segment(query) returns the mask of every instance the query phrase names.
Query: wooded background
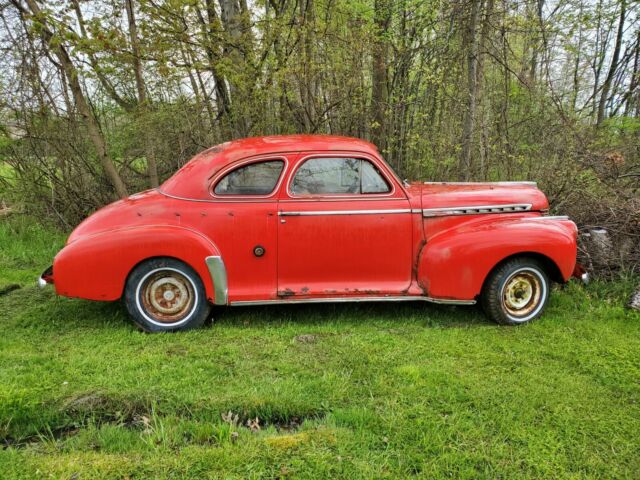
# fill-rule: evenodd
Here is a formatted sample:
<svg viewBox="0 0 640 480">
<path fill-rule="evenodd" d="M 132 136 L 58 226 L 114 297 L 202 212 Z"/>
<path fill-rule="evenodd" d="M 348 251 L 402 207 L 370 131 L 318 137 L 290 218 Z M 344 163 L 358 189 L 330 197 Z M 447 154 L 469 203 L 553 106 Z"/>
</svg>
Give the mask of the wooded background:
<svg viewBox="0 0 640 480">
<path fill-rule="evenodd" d="M 69 227 L 112 199 L 158 185 L 198 151 L 230 139 L 257 135 L 311 132 L 349 135 L 373 140 L 400 176 L 418 180 L 536 180 L 547 194 L 556 213 L 570 213 L 584 229 L 602 225 L 621 237 L 617 249 L 637 250 L 640 233 L 640 3 L 632 0 L 255 0 L 53 0 L 0 0 L 0 193 L 3 201 Z"/>
</svg>

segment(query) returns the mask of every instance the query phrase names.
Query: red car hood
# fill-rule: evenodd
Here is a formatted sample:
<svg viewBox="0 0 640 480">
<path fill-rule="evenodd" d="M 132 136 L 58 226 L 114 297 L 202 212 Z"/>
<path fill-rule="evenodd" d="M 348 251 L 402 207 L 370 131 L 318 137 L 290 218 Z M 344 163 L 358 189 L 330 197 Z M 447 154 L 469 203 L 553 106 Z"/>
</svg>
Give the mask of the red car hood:
<svg viewBox="0 0 640 480">
<path fill-rule="evenodd" d="M 498 182 L 494 183 L 425 183 L 421 185 L 422 209 L 473 206 L 487 206 L 513 204 L 531 204 L 530 210 L 535 211 L 545 210 L 549 207 L 547 197 L 533 183 L 521 182 Z"/>
</svg>

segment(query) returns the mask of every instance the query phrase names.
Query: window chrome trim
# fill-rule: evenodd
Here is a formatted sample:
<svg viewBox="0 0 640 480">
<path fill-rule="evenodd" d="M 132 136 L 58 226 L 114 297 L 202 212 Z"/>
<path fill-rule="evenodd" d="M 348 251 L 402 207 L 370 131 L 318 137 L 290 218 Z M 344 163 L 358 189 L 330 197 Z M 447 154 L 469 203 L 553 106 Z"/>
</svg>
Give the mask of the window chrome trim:
<svg viewBox="0 0 640 480">
<path fill-rule="evenodd" d="M 279 155 L 266 155 L 242 159 L 227 165 L 209 177 L 209 185 L 208 190 L 211 197 L 216 200 L 228 201 L 249 200 L 261 200 L 265 199 L 276 198 L 288 169 L 289 162 L 287 157 Z M 238 169 L 251 164 L 269 162 L 272 161 L 282 161 L 283 165 L 276 183 L 274 187 L 268 194 L 254 195 L 228 194 L 215 194 L 215 188 L 220 181 L 227 175 Z"/>
<path fill-rule="evenodd" d="M 387 199 L 396 195 L 396 182 L 390 180 L 389 175 L 385 170 L 381 168 L 377 160 L 372 156 L 362 152 L 342 152 L 329 150 L 322 153 L 314 153 L 303 156 L 296 161 L 296 165 L 291 170 L 287 178 L 286 193 L 289 198 L 295 200 L 320 200 L 339 199 L 356 200 L 363 196 L 367 199 Z M 327 193 L 299 195 L 295 194 L 291 191 L 291 187 L 298 171 L 306 162 L 315 158 L 324 158 L 331 159 L 350 158 L 368 161 L 377 169 L 385 181 L 391 188 L 389 192 L 379 193 L 357 193 L 355 194 Z"/>
<path fill-rule="evenodd" d="M 462 305 L 474 305 L 477 300 L 466 300 L 444 299 L 412 295 L 396 296 L 391 295 L 387 296 L 349 297 L 300 298 L 295 298 L 267 300 L 234 301 L 230 302 L 230 306 L 251 306 L 281 304 L 329 303 L 341 303 L 364 302 L 385 302 L 408 301 L 424 301 L 439 304 Z"/>
<path fill-rule="evenodd" d="M 513 213 L 526 212 L 531 210 L 533 204 L 500 204 L 498 205 L 461 206 L 455 207 L 433 208 L 423 209 L 423 217 L 430 217 L 447 216 L 470 215 L 492 214 L 507 213 Z"/>
<path fill-rule="evenodd" d="M 205 258 L 205 262 L 209 271 L 213 283 L 214 293 L 214 305 L 228 305 L 228 288 L 226 267 L 221 256 L 209 256 Z"/>
<path fill-rule="evenodd" d="M 240 197 L 226 199 L 222 198 L 208 199 L 203 199 L 183 197 L 170 194 L 161 190 L 160 188 L 155 188 L 159 193 L 169 198 L 172 198 L 178 200 L 194 202 L 219 204 L 220 203 L 276 203 L 278 199 L 274 196 L 267 198 L 258 197 L 258 198 L 253 197 L 251 198 L 247 197 L 239 198 Z"/>
<path fill-rule="evenodd" d="M 304 211 L 279 211 L 277 216 L 311 216 L 334 215 L 360 215 L 391 214 L 396 214 L 413 213 L 412 209 L 381 209 L 377 210 L 326 210 Z"/>
</svg>

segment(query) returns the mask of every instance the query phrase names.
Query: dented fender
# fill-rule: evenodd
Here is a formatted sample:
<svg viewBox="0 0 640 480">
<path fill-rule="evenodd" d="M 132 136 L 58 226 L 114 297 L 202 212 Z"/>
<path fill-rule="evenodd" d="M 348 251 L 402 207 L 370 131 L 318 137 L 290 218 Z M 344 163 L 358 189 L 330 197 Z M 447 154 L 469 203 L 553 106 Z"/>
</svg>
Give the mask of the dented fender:
<svg viewBox="0 0 640 480">
<path fill-rule="evenodd" d="M 506 215 L 501 218 L 492 218 L 470 221 L 440 232 L 429 238 L 418 259 L 418 283 L 430 297 L 467 300 L 477 297 L 480 293 L 485 280 L 493 268 L 505 259 L 518 254 L 531 254 L 544 256 L 555 264 L 563 280 L 567 281 L 571 276 L 576 262 L 577 246 L 576 242 L 577 228 L 572 221 L 564 219 L 557 220 L 536 216 L 530 216 L 514 218 Z"/>
<path fill-rule="evenodd" d="M 215 292 L 213 282 L 205 260 L 209 256 L 220 256 L 219 250 L 212 241 L 200 233 L 189 228 L 175 225 L 141 225 L 110 230 L 76 237 L 61 250 L 54 259 L 53 269 L 56 292 L 60 295 L 95 300 L 115 301 L 122 296 L 127 277 L 133 268 L 142 261 L 155 257 L 171 257 L 183 261 L 194 269 L 203 281 L 208 299 L 215 301 Z"/>
</svg>

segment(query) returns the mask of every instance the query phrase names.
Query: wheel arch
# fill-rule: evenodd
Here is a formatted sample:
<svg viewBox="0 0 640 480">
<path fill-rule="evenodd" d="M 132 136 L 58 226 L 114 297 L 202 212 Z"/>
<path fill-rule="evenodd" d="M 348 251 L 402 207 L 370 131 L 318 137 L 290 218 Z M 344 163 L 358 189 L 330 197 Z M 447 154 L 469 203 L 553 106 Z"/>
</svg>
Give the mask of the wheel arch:
<svg viewBox="0 0 640 480">
<path fill-rule="evenodd" d="M 165 259 L 169 259 L 181 262 L 187 265 L 191 268 L 197 273 L 199 277 L 201 276 L 196 269 L 190 262 L 183 259 L 175 256 L 163 255 L 154 255 L 141 259 L 130 268 L 127 274 L 124 282 L 124 286 L 126 286 L 133 272 L 141 265 L 149 261 Z M 202 284 L 206 285 L 206 278 L 199 278 L 204 283 Z"/>
<path fill-rule="evenodd" d="M 56 257 L 54 261 L 56 292 L 61 295 L 83 299 L 113 301 L 122 297 L 127 280 L 135 267 L 152 258 L 170 258 L 183 262 L 191 267 L 199 276 L 204 285 L 208 300 L 216 303 L 216 291 L 212 274 L 207 262 L 209 257 L 222 258 L 218 249 L 210 239 L 190 228 L 172 225 L 155 225 L 111 230 L 80 238 L 67 245 Z"/>
<path fill-rule="evenodd" d="M 481 293 L 485 288 L 487 283 L 492 273 L 498 269 L 503 265 L 516 258 L 526 258 L 535 260 L 541 264 L 545 272 L 550 280 L 557 283 L 564 283 L 564 279 L 561 270 L 554 260 L 548 256 L 538 252 L 532 251 L 524 251 L 509 255 L 498 262 L 491 268 L 485 277 L 482 284 Z"/>
</svg>

